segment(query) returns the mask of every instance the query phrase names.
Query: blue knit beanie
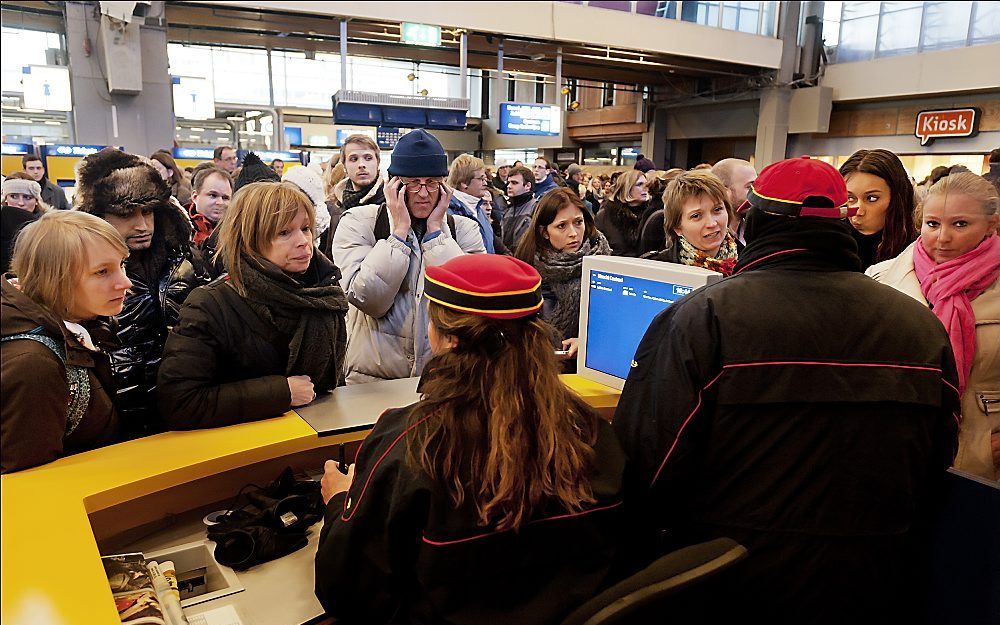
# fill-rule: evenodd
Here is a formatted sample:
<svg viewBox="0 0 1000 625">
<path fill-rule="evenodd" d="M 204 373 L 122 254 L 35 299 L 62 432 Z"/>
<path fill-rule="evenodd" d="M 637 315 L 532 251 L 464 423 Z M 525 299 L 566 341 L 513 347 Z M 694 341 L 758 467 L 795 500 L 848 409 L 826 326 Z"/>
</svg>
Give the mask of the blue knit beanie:
<svg viewBox="0 0 1000 625">
<path fill-rule="evenodd" d="M 410 177 L 443 177 L 448 175 L 448 167 L 447 156 L 441 143 L 432 135 L 423 129 L 415 129 L 402 136 L 397 142 L 391 156 L 391 162 L 388 170 L 389 176 Z"/>
</svg>

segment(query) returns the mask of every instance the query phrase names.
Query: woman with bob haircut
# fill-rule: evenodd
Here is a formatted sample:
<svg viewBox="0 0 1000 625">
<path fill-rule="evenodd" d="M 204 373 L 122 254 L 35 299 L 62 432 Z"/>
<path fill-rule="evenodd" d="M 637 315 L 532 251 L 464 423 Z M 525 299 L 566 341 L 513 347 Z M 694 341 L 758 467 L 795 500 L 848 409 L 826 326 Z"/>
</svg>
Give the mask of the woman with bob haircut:
<svg viewBox="0 0 1000 625">
<path fill-rule="evenodd" d="M 1000 240 L 998 233 L 1000 202 L 996 188 L 987 180 L 970 172 L 949 174 L 931 187 L 921 206 L 921 235 L 896 258 L 873 265 L 866 273 L 882 283 L 891 286 L 930 307 L 948 330 L 958 371 L 962 413 L 958 452 L 954 465 L 958 469 L 994 481 L 1000 480 L 1000 412 L 996 407 L 1000 397 Z"/>
<path fill-rule="evenodd" d="M 180 320 L 167 339 L 158 379 L 158 394 L 162 413 L 171 429 L 192 429 L 222 426 L 277 416 L 294 407 L 310 404 L 318 392 L 328 391 L 344 382 L 343 363 L 346 350 L 346 313 L 348 304 L 339 284 L 340 270 L 313 246 L 314 208 L 310 199 L 294 185 L 284 182 L 260 182 L 246 185 L 237 192 L 220 225 L 218 255 L 230 273 L 192 292 L 181 311 Z"/>
<path fill-rule="evenodd" d="M 848 187 L 849 206 L 856 207 L 857 213 L 850 220 L 858 246 L 863 269 L 882 261 L 896 257 L 918 237 L 914 219 L 915 197 L 911 180 L 902 163 L 894 153 L 883 149 L 857 151 L 842 164 L 839 170 Z"/>
<path fill-rule="evenodd" d="M 555 623 L 603 587 L 620 535 L 620 492 L 625 458 L 610 426 L 560 381 L 548 338 L 551 329 L 536 315 L 542 304 L 539 274 L 526 263 L 500 255 L 464 255 L 425 270 L 430 344 L 435 355 L 423 372 L 419 403 L 385 412 L 361 447 L 352 470 L 345 476 L 328 460 L 321 490 L 327 509 L 316 559 L 316 595 L 338 623 L 516 623 L 526 625 Z"/>
<path fill-rule="evenodd" d="M 568 361 L 575 358 L 577 349 L 576 340 L 579 335 L 579 309 L 583 257 L 591 255 L 611 255 L 611 249 L 607 240 L 597 228 L 593 217 L 576 194 L 566 188 L 557 188 L 544 195 L 536 206 L 531 224 L 518 245 L 515 257 L 533 266 L 541 274 L 544 304 L 543 317 L 556 329 L 556 338 L 569 353 L 565 357 Z"/>
<path fill-rule="evenodd" d="M 605 201 L 596 217 L 596 226 L 606 237 L 612 250 L 612 255 L 619 256 L 638 257 L 641 252 L 641 238 L 642 226 L 655 209 L 650 207 L 646 173 L 634 169 L 623 173 L 617 177 L 611 194 Z"/>
<path fill-rule="evenodd" d="M 7 274 L 0 282 L 2 293 L 0 381 L 3 396 L 0 465 L 3 474 L 47 463 L 60 457 L 116 442 L 119 438 L 119 422 L 113 399 L 115 393 L 108 352 L 115 341 L 110 319 L 121 312 L 126 291 L 132 286 L 123 268 L 129 250 L 113 226 L 93 215 L 74 211 L 53 211 L 23 228 L 15 244 L 12 267 L 17 279 Z"/>
<path fill-rule="evenodd" d="M 663 194 L 663 225 L 666 247 L 663 251 L 647 253 L 644 258 L 700 267 L 721 273 L 726 276 L 730 276 L 737 261 L 737 246 L 735 238 L 728 227 L 734 213 L 727 191 L 721 180 L 708 170 L 692 170 L 679 175 L 670 182 Z"/>
</svg>

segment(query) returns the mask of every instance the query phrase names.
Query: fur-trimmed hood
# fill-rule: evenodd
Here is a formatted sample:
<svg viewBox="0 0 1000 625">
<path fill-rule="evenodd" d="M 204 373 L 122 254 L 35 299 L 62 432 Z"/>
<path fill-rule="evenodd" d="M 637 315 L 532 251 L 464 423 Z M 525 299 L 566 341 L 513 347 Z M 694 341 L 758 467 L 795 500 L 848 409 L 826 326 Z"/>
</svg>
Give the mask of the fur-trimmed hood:
<svg viewBox="0 0 1000 625">
<path fill-rule="evenodd" d="M 154 215 L 153 249 L 158 256 L 173 256 L 178 249 L 185 251 L 191 246 L 193 226 L 186 210 L 172 197 L 170 188 L 146 158 L 120 151 L 114 148 L 106 148 L 81 160 L 76 167 L 76 178 L 77 188 L 74 198 L 74 208 L 103 218 L 107 214 L 125 217 L 135 214 L 135 210 L 150 209 Z"/>
</svg>

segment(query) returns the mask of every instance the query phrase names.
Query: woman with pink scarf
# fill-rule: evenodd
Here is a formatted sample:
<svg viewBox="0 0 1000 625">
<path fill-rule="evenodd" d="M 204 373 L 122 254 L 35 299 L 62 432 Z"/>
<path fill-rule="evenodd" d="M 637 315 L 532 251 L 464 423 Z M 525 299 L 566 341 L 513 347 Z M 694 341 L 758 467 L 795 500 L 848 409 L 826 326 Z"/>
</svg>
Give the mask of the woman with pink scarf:
<svg viewBox="0 0 1000 625">
<path fill-rule="evenodd" d="M 920 237 L 897 257 L 871 266 L 866 273 L 877 280 L 911 296 L 930 307 L 947 329 L 955 356 L 962 402 L 962 420 L 955 468 L 996 482 L 1000 476 L 1000 284 L 1000 237 L 998 233 L 1000 199 L 994 186 L 983 178 L 967 171 L 947 176 L 931 187 L 922 204 Z"/>
</svg>

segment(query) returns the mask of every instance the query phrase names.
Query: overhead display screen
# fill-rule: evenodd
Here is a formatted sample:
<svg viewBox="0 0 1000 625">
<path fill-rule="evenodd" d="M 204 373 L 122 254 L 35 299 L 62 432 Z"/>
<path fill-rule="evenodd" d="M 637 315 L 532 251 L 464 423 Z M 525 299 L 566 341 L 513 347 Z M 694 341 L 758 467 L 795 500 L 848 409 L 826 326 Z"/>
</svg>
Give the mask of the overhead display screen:
<svg viewBox="0 0 1000 625">
<path fill-rule="evenodd" d="M 561 112 L 559 107 L 550 105 L 511 103 L 500 103 L 500 123 L 498 133 L 503 134 L 544 136 L 558 136 L 561 132 Z"/>
</svg>

